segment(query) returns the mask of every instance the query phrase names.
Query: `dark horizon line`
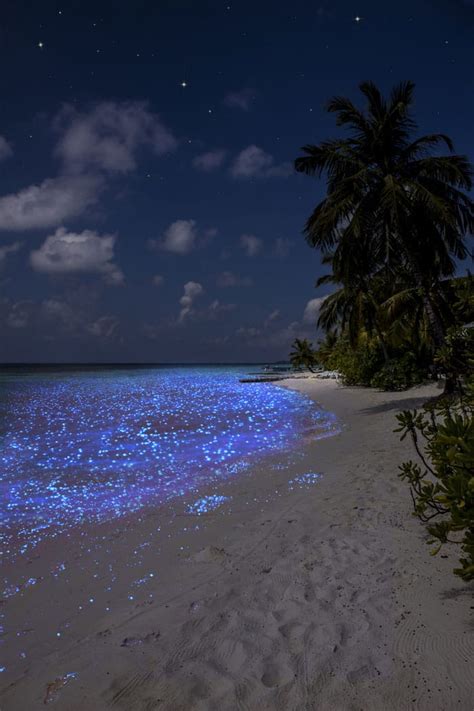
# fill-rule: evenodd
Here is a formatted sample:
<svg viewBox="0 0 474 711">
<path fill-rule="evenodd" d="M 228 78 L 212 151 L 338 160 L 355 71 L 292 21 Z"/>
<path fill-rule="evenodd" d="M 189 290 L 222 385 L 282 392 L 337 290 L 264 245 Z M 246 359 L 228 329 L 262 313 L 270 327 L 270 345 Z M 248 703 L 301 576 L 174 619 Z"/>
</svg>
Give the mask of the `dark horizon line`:
<svg viewBox="0 0 474 711">
<path fill-rule="evenodd" d="M 279 359 L 281 360 L 236 361 L 204 361 L 176 362 L 126 361 L 34 361 L 0 362 L 0 368 L 23 367 L 43 367 L 66 366 L 196 366 L 237 365 L 260 365 L 264 363 L 274 364 L 281 363 L 285 363 L 290 361 Z"/>
</svg>

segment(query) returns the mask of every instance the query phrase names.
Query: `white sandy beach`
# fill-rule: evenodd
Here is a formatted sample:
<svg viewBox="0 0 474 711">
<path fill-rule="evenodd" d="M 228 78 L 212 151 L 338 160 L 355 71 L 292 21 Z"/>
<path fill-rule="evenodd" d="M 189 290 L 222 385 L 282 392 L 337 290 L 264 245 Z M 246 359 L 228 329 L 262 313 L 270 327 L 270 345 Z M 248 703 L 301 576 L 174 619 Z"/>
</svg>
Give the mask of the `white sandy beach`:
<svg viewBox="0 0 474 711">
<path fill-rule="evenodd" d="M 31 626 L 18 639 L 8 635 L 2 647 L 16 657 L 27 648 L 27 656 L 15 677 L 2 687 L 1 711 L 33 711 L 47 704 L 62 711 L 136 710 L 257 711 L 407 711 L 471 711 L 474 707 L 474 630 L 472 624 L 472 590 L 452 574 L 457 552 L 431 558 L 421 524 L 412 517 L 408 487 L 397 478 L 397 466 L 413 453 L 393 432 L 397 410 L 418 405 L 436 391 L 433 385 L 393 394 L 339 386 L 335 381 L 285 380 L 285 385 L 305 392 L 339 416 L 344 426 L 341 435 L 302 444 L 301 456 L 289 459 L 289 468 L 279 468 L 275 457 L 257 472 L 222 487 L 232 503 L 197 519 L 185 514 L 163 523 L 159 511 L 102 531 L 105 543 L 97 552 L 86 544 L 78 555 L 74 538 L 59 542 L 66 565 L 66 575 L 40 580 L 34 590 L 4 604 L 6 613 L 23 621 L 30 614 Z M 38 551 L 29 564 L 33 575 L 39 576 L 58 552 L 54 550 Z M 321 472 L 323 478 L 308 488 L 288 487 L 288 480 L 304 472 Z M 113 588 L 104 591 L 103 572 L 111 563 L 117 572 Z M 130 581 L 149 570 L 146 584 L 130 596 Z M 88 612 L 77 612 L 85 599 L 95 599 Z"/>
</svg>

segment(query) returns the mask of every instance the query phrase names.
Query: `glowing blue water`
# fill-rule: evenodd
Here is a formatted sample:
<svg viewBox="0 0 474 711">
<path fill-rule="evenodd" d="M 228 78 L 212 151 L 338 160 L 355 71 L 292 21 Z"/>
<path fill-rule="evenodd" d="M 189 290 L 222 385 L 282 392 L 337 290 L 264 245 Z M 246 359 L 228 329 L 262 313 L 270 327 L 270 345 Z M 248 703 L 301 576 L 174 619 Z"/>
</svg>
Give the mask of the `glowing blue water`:
<svg viewBox="0 0 474 711">
<path fill-rule="evenodd" d="M 25 552 L 46 536 L 53 536 L 81 522 L 99 522 L 212 485 L 237 474 L 264 455 L 294 446 L 303 432 L 322 435 L 336 428 L 334 416 L 318 409 L 312 401 L 292 391 L 270 385 L 239 384 L 238 377 L 248 371 L 234 368 L 157 368 L 153 369 L 43 373 L 2 376 L 0 410 L 0 496 L 4 553 Z"/>
</svg>

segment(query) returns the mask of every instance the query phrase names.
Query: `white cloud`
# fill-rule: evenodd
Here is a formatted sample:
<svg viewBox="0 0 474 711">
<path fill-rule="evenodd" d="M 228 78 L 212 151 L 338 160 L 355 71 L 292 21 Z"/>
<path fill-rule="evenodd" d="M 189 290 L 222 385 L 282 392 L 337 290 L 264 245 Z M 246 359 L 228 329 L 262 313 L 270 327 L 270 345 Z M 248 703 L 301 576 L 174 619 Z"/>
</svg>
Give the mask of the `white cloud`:
<svg viewBox="0 0 474 711">
<path fill-rule="evenodd" d="M 303 316 L 303 322 L 311 324 L 315 326 L 317 322 L 319 316 L 319 312 L 322 304 L 327 297 L 323 296 L 314 298 L 308 301 L 305 308 Z"/>
<path fill-rule="evenodd" d="M 106 282 L 112 285 L 118 285 L 123 283 L 124 279 L 123 273 L 114 262 L 114 247 L 116 239 L 115 235 L 100 235 L 94 231 L 86 230 L 80 233 L 69 232 L 62 226 L 53 234 L 48 237 L 40 248 L 31 252 L 30 261 L 33 268 L 37 271 L 53 274 L 96 273 L 103 275 Z"/>
<path fill-rule="evenodd" d="M 274 309 L 269 315 L 266 319 L 264 323 L 264 328 L 268 328 L 274 321 L 278 319 L 280 315 L 280 311 L 278 309 Z"/>
<path fill-rule="evenodd" d="M 155 275 L 154 275 L 152 279 L 152 284 L 156 287 L 160 287 L 163 285 L 164 281 L 164 277 L 161 275 L 157 275 L 159 274 Z"/>
<path fill-rule="evenodd" d="M 70 305 L 62 301 L 55 299 L 47 299 L 41 303 L 41 315 L 48 320 L 52 321 L 63 326 L 69 327 L 73 327 L 77 319 Z"/>
<path fill-rule="evenodd" d="M 305 307 L 302 320 L 283 324 L 280 312 L 277 308 L 271 312 L 262 323 L 239 328 L 234 335 L 239 341 L 252 348 L 271 348 L 286 349 L 287 354 L 295 338 L 307 338 L 311 340 L 317 335 L 316 324 L 321 305 L 327 297 L 323 296 L 309 300 Z"/>
<path fill-rule="evenodd" d="M 171 224 L 164 233 L 162 242 L 159 244 L 163 250 L 183 255 L 189 253 L 195 246 L 197 235 L 196 224 L 195 220 L 178 220 Z"/>
<path fill-rule="evenodd" d="M 272 156 L 255 145 L 250 145 L 239 153 L 234 162 L 231 169 L 231 174 L 235 177 L 261 177 L 273 164 L 274 160 Z"/>
<path fill-rule="evenodd" d="M 217 286 L 222 288 L 237 287 L 244 287 L 251 286 L 252 282 L 251 278 L 245 277 L 241 277 L 229 271 L 223 271 L 217 278 Z"/>
<path fill-rule="evenodd" d="M 262 345 L 288 349 L 287 352 L 289 352 L 291 344 L 296 337 L 305 337 L 306 333 L 302 328 L 300 323 L 298 321 L 294 321 L 283 327 L 265 334 L 265 338 Z"/>
<path fill-rule="evenodd" d="M 288 256 L 289 252 L 291 248 L 292 244 L 290 240 L 283 238 L 279 237 L 274 241 L 273 251 L 275 256 L 282 259 Z"/>
<path fill-rule="evenodd" d="M 232 311 L 236 308 L 236 305 L 231 303 L 222 303 L 217 299 L 210 304 L 208 311 L 211 318 L 217 317 L 218 315 Z"/>
<path fill-rule="evenodd" d="M 78 216 L 97 201 L 100 193 L 104 187 L 104 178 L 102 174 L 127 173 L 135 169 L 138 151 L 146 147 L 158 155 L 173 150 L 177 145 L 177 141 L 156 115 L 149 111 L 146 103 L 133 102 L 125 103 L 104 102 L 98 104 L 88 112 L 79 112 L 69 106 L 63 109 L 56 121 L 56 128 L 61 134 L 54 153 L 62 160 L 62 170 L 58 177 L 46 179 L 39 184 L 30 186 L 0 198 L 0 230 L 23 230 L 56 227 L 65 221 Z M 12 152 L 9 144 L 0 135 L 0 160 Z"/>
<path fill-rule="evenodd" d="M 236 178 L 253 178 L 276 177 L 281 177 L 289 175 L 292 171 L 292 167 L 289 162 L 276 165 L 273 156 L 267 153 L 261 148 L 255 145 L 251 145 L 241 151 L 234 160 L 230 171 L 232 176 Z"/>
<path fill-rule="evenodd" d="M 13 151 L 11 146 L 9 142 L 2 136 L 0 134 L 0 161 L 1 161 L 13 155 Z"/>
<path fill-rule="evenodd" d="M 88 207 L 96 202 L 103 182 L 98 178 L 93 176 L 83 176 L 71 177 L 63 176 L 52 179 L 47 179 L 38 185 L 33 185 L 14 194 L 7 195 L 0 198 L 0 230 L 8 230 L 12 231 L 53 227 L 65 220 L 79 215 Z"/>
<path fill-rule="evenodd" d="M 204 290 L 201 284 L 193 281 L 189 281 L 184 286 L 184 293 L 180 300 L 181 309 L 178 320 L 181 322 L 191 314 L 194 301 L 204 292 Z"/>
<path fill-rule="evenodd" d="M 2 267 L 6 260 L 9 255 L 14 253 L 18 251 L 21 247 L 21 242 L 17 241 L 8 245 L 0 246 L 0 267 Z"/>
<path fill-rule="evenodd" d="M 240 243 L 245 252 L 248 257 L 252 257 L 257 255 L 262 249 L 263 243 L 261 239 L 253 235 L 247 234 L 243 234 L 240 239 Z"/>
<path fill-rule="evenodd" d="M 203 246 L 209 244 L 214 238 L 218 233 L 218 229 L 214 227 L 212 227 L 204 230 L 201 241 L 201 245 Z"/>
<path fill-rule="evenodd" d="M 292 322 L 285 326 L 277 328 L 272 328 L 272 322 L 267 319 L 261 327 L 254 326 L 250 327 L 242 327 L 237 330 L 235 334 L 239 341 L 252 348 L 287 348 L 288 353 L 292 342 L 296 337 L 307 337 L 307 329 L 302 328 L 301 324 L 297 321 Z"/>
<path fill-rule="evenodd" d="M 26 328 L 30 322 L 34 306 L 33 302 L 26 300 L 13 304 L 7 316 L 6 321 L 7 325 L 12 328 L 19 329 Z"/>
<path fill-rule="evenodd" d="M 244 111 L 249 111 L 256 94 L 255 90 L 248 88 L 241 89 L 243 90 L 228 93 L 224 99 L 224 104 L 231 108 L 238 108 Z"/>
<path fill-rule="evenodd" d="M 54 153 L 63 161 L 59 175 L 0 198 L 0 230 L 23 230 L 56 227 L 67 220 L 78 216 L 97 201 L 100 193 L 105 186 L 104 174 L 125 174 L 136 169 L 138 153 L 142 149 L 148 149 L 158 155 L 174 150 L 178 143 L 172 134 L 162 123 L 158 116 L 150 111 L 147 104 L 142 102 L 101 102 L 87 112 L 80 112 L 70 106 L 65 106 L 54 123 L 60 136 Z M 11 148 L 5 139 L 0 135 L 0 160 L 11 154 Z"/>
<path fill-rule="evenodd" d="M 205 172 L 210 172 L 220 167 L 224 161 L 227 153 L 225 150 L 219 149 L 209 151 L 199 155 L 194 158 L 193 163 L 194 167 Z"/>
<path fill-rule="evenodd" d="M 188 220 L 180 219 L 172 223 L 164 232 L 161 238 L 148 240 L 148 247 L 153 250 L 162 250 L 181 255 L 185 255 L 197 248 L 202 248 L 209 244 L 217 234 L 218 230 L 214 227 L 203 229 L 198 229 L 195 220 L 191 219 Z"/>
<path fill-rule="evenodd" d="M 155 341 L 161 337 L 162 333 L 162 329 L 154 324 L 144 322 L 141 327 L 144 334 L 148 339 Z"/>
<path fill-rule="evenodd" d="M 176 149 L 177 142 L 173 135 L 162 123 L 159 117 L 150 111 L 146 102 L 101 102 L 88 112 L 79 112 L 69 105 L 65 107 L 56 121 L 57 126 L 62 132 L 62 136 L 56 148 L 56 154 L 62 159 L 66 170 L 73 173 L 80 173 L 99 170 L 111 173 L 128 173 L 136 168 L 137 151 L 145 147 L 151 149 L 155 154 L 160 155 Z"/>
<path fill-rule="evenodd" d="M 257 337 L 261 335 L 261 329 L 254 327 L 241 327 L 236 330 L 235 335 L 240 339 L 250 342 Z"/>
<path fill-rule="evenodd" d="M 104 339 L 109 339 L 116 334 L 117 329 L 119 325 L 119 321 L 116 317 L 110 316 L 102 316 L 95 321 L 87 325 L 86 328 L 87 332 L 94 336 Z"/>
</svg>

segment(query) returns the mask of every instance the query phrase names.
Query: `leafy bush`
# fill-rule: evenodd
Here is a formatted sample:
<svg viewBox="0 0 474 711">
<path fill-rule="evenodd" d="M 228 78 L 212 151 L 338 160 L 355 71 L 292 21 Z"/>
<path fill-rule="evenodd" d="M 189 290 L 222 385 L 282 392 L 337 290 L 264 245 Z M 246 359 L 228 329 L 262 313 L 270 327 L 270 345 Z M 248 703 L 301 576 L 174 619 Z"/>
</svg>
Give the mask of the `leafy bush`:
<svg viewBox="0 0 474 711">
<path fill-rule="evenodd" d="M 393 359 L 383 365 L 381 369 L 372 377 L 371 386 L 379 389 L 393 391 L 399 391 L 407 389 L 423 381 L 426 376 L 426 372 L 418 365 L 414 355 L 410 353 L 407 353 L 399 358 Z"/>
<path fill-rule="evenodd" d="M 387 363 L 384 359 L 382 350 L 378 342 L 366 340 L 354 347 L 344 338 L 339 338 L 336 342 L 322 343 L 317 354 L 318 358 L 325 368 L 339 371 L 345 385 L 371 386 L 385 390 L 403 390 L 421 382 L 426 376 L 426 368 L 421 367 L 413 353 L 406 353 L 398 357 L 394 357 Z"/>
<path fill-rule="evenodd" d="M 456 382 L 459 389 L 460 379 L 465 378 L 473 371 L 474 345 L 474 328 L 464 326 L 449 328 L 443 347 L 438 350 L 435 361 L 438 370 L 449 380 Z"/>
<path fill-rule="evenodd" d="M 411 461 L 401 464 L 399 477 L 409 483 L 414 507 L 414 514 L 423 522 L 432 538 L 429 542 L 439 541 L 432 554 L 436 554 L 445 543 L 458 544 L 462 552 L 459 566 L 453 572 L 467 582 L 474 579 L 474 377 L 460 396 L 462 397 L 439 400 L 434 404 L 425 406 L 424 411 L 405 411 L 397 416 L 400 426 L 396 431 L 402 432 L 401 439 L 410 436 L 421 464 Z"/>
<path fill-rule="evenodd" d="M 337 370 L 341 375 L 343 383 L 347 385 L 355 385 L 370 386 L 372 378 L 379 370 L 383 362 L 383 355 L 379 346 L 368 342 L 363 343 L 354 348 L 350 345 L 349 341 L 344 338 L 340 338 L 333 346 L 329 352 L 324 353 L 319 350 L 317 355 L 325 368 L 332 370 Z"/>
</svg>

